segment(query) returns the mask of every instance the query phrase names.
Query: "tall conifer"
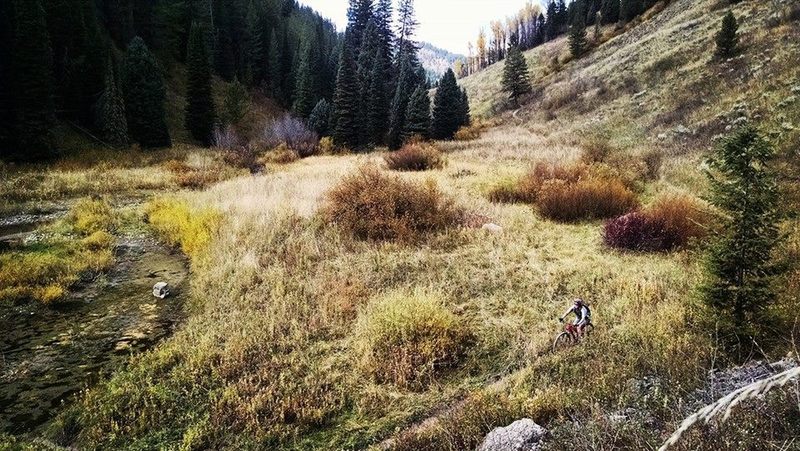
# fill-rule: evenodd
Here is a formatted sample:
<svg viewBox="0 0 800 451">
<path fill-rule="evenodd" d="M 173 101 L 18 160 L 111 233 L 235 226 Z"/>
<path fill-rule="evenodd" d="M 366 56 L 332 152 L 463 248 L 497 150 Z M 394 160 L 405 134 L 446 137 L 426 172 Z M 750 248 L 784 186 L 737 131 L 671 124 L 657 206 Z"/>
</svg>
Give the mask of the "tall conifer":
<svg viewBox="0 0 800 451">
<path fill-rule="evenodd" d="M 121 148 L 126 147 L 129 143 L 127 122 L 124 102 L 122 94 L 118 87 L 113 65 L 110 61 L 107 65 L 104 91 L 97 104 L 97 124 L 103 138 L 107 143 L 116 148 Z"/>
<path fill-rule="evenodd" d="M 403 133 L 403 138 L 405 142 L 411 138 L 417 136 L 423 138 L 428 138 L 430 134 L 431 122 L 430 100 L 427 89 L 423 85 L 419 85 L 412 94 L 409 101 L 406 116 L 406 121 Z"/>
<path fill-rule="evenodd" d="M 403 138 L 402 134 L 405 127 L 408 104 L 413 88 L 416 84 L 417 77 L 414 68 L 408 58 L 404 58 L 401 62 L 400 67 L 400 75 L 396 87 L 390 110 L 390 126 L 387 138 L 388 145 L 391 150 L 399 149 L 403 143 Z"/>
<path fill-rule="evenodd" d="M 530 82 L 528 65 L 524 57 L 518 48 L 512 47 L 509 51 L 506 59 L 504 65 L 502 80 L 502 86 L 503 90 L 515 104 L 518 104 L 519 98 L 531 92 L 532 88 Z"/>
<path fill-rule="evenodd" d="M 124 59 L 122 83 L 130 138 L 145 148 L 166 147 L 171 144 L 169 133 L 166 122 L 164 105 L 166 93 L 161 70 L 154 57 L 141 38 L 137 37 L 130 42 Z"/>
<path fill-rule="evenodd" d="M 185 114 L 185 126 L 193 138 L 208 146 L 211 142 L 212 134 L 216 119 L 216 115 L 211 84 L 211 70 L 205 32 L 201 25 L 193 24 L 191 32 L 187 52 L 187 104 Z"/>
<path fill-rule="evenodd" d="M 729 10 L 723 18 L 721 28 L 715 38 L 717 48 L 716 52 L 718 56 L 725 58 L 729 58 L 733 56 L 737 53 L 739 41 L 738 34 L 738 24 L 736 19 L 731 10 Z"/>
<path fill-rule="evenodd" d="M 432 137 L 436 139 L 452 139 L 462 124 L 461 104 L 462 100 L 462 92 L 459 88 L 456 81 L 455 75 L 452 69 L 448 69 L 440 81 L 436 93 L 434 100 L 432 123 Z"/>
<path fill-rule="evenodd" d="M 14 0 L 15 18 L 15 29 L 11 65 L 12 69 L 14 106 L 16 115 L 16 132 L 18 151 L 17 158 L 30 160 L 52 156 L 54 152 L 51 132 L 54 124 L 55 117 L 53 100 L 52 55 L 46 23 L 45 13 L 40 0 Z"/>
<path fill-rule="evenodd" d="M 333 131 L 333 138 L 336 145 L 356 148 L 359 144 L 359 123 L 360 115 L 358 110 L 360 105 L 358 79 L 356 64 L 351 46 L 352 38 L 348 35 L 341 50 L 336 86 L 334 97 L 335 123 Z"/>
</svg>

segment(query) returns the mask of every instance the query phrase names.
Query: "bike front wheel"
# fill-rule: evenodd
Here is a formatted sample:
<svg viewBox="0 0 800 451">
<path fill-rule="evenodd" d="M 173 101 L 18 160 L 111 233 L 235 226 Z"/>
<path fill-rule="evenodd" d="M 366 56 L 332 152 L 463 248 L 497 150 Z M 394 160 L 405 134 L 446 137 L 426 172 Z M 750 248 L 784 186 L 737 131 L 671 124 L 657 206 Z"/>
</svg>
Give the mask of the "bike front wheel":
<svg viewBox="0 0 800 451">
<path fill-rule="evenodd" d="M 574 339 L 572 335 L 566 332 L 562 332 L 562 333 L 558 335 L 554 341 L 553 346 L 553 353 L 571 346 L 574 344 Z"/>
</svg>

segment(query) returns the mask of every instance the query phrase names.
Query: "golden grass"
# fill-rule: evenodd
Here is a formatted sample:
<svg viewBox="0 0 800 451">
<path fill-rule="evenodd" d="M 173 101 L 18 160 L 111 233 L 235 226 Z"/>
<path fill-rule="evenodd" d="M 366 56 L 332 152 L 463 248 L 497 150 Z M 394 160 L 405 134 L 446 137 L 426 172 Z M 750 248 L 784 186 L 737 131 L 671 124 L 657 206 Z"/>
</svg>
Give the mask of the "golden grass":
<svg viewBox="0 0 800 451">
<path fill-rule="evenodd" d="M 75 204 L 65 218 L 53 225 L 44 227 L 41 238 L 5 253 L 0 253 L 0 302 L 18 302 L 26 300 L 32 300 L 48 304 L 63 300 L 70 289 L 83 278 L 110 268 L 114 261 L 113 250 L 115 239 L 111 234 L 115 227 L 115 219 L 110 207 L 105 201 L 94 199 L 82 199 Z"/>
<path fill-rule="evenodd" d="M 479 229 L 454 229 L 424 237 L 413 245 L 355 240 L 319 215 L 326 193 L 355 169 L 380 157 L 359 155 L 310 157 L 260 176 L 235 178 L 181 198 L 179 206 L 165 208 L 164 228 L 181 241 L 186 234 L 176 225 L 209 208 L 224 218 L 193 270 L 193 314 L 182 329 L 156 350 L 135 359 L 129 368 L 87 393 L 76 409 L 79 448 L 161 447 L 229 448 L 362 449 L 394 436 L 396 449 L 461 449 L 474 447 L 486 431 L 525 415 L 548 426 L 566 418 L 594 414 L 606 419 L 613 410 L 642 403 L 641 394 L 630 390 L 631 383 L 655 376 L 663 382 L 649 404 L 657 420 L 670 425 L 670 414 L 701 381 L 714 350 L 709 332 L 697 329 L 692 291 L 700 278 L 697 256 L 685 251 L 666 255 L 633 255 L 611 252 L 602 243 L 599 223 L 561 224 L 542 219 L 526 206 L 490 203 L 485 193 L 500 180 L 518 179 L 537 161 L 568 165 L 581 159 L 585 135 L 601 134 L 623 158 L 657 150 L 665 157 L 658 181 L 642 186 L 643 197 L 675 188 L 702 195 L 706 187 L 700 167 L 705 131 L 688 137 L 671 132 L 675 124 L 651 126 L 662 109 L 674 112 L 692 94 L 691 83 L 702 81 L 721 94 L 708 97 L 709 105 L 679 117 L 689 125 L 709 122 L 748 91 L 770 93 L 767 100 L 750 100 L 759 107 L 786 95 L 784 87 L 771 90 L 753 84 L 774 82 L 756 76 L 732 90 L 708 68 L 709 40 L 719 17 L 706 11 L 707 1 L 674 0 L 665 11 L 613 38 L 577 62 L 559 62 L 566 44 L 564 38 L 528 53 L 537 85 L 545 89 L 542 96 L 471 141 L 438 143 L 450 162 L 447 169 L 426 174 L 404 173 L 398 176 L 419 186 L 432 176 L 443 193 L 504 228 L 502 235 L 490 235 Z M 436 294 L 441 308 L 468 326 L 474 340 L 454 367 L 437 374 L 434 384 L 412 390 L 382 378 L 364 377 L 386 369 L 375 358 L 368 364 L 357 331 L 386 294 L 418 290 Z M 546 354 L 560 326 L 554 320 L 576 295 L 588 299 L 599 327 L 590 344 L 558 354 Z M 465 80 L 476 116 L 490 115 L 502 107 L 498 65 Z M 571 92 L 569 80 L 602 79 L 546 115 L 540 107 L 548 86 Z M 670 49 L 694 56 L 665 76 L 666 84 L 641 75 Z M 790 49 L 775 49 L 783 80 L 798 56 Z M 611 448 L 616 429 L 601 425 L 595 446 Z M 658 431 L 635 438 L 639 448 L 655 448 L 663 438 Z M 773 41 L 754 35 L 756 50 Z M 755 18 L 743 27 L 747 34 L 760 25 Z M 431 415 L 439 419 L 416 427 L 410 426 Z M 751 7 L 750 1 L 736 5 L 737 12 Z"/>
</svg>

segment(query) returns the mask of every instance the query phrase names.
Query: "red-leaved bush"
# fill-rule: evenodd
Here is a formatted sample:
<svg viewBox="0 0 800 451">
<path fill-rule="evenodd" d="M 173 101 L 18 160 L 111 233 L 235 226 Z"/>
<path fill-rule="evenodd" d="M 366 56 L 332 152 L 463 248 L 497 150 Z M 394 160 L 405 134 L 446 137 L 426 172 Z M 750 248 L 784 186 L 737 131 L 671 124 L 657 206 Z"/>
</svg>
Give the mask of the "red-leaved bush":
<svg viewBox="0 0 800 451">
<path fill-rule="evenodd" d="M 707 226 L 711 221 L 711 216 L 701 203 L 692 197 L 684 195 L 670 195 L 659 198 L 645 211 L 630 213 L 607 222 L 604 228 L 603 235 L 604 241 L 608 246 L 619 249 L 642 252 L 666 252 L 685 247 L 694 239 L 700 238 L 705 235 Z"/>
</svg>

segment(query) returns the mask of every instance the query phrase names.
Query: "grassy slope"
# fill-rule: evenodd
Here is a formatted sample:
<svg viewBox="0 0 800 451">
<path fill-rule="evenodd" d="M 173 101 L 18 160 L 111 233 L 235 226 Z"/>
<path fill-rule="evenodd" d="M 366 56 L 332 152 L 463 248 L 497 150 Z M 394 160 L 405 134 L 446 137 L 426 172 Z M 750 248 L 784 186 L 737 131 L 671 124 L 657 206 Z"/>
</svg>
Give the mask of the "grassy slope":
<svg viewBox="0 0 800 451">
<path fill-rule="evenodd" d="M 205 192 L 181 196 L 196 210 L 212 208 L 224 214 L 220 232 L 194 263 L 194 314 L 183 329 L 155 351 L 136 358 L 130 367 L 89 394 L 63 418 L 56 438 L 88 447 L 121 448 L 184 447 L 188 449 L 266 446 L 284 448 L 362 448 L 383 441 L 400 449 L 461 449 L 473 446 L 487 430 L 524 415 L 557 430 L 562 418 L 588 418 L 599 432 L 590 446 L 643 448 L 658 444 L 682 413 L 678 408 L 711 362 L 710 338 L 692 327 L 691 298 L 699 276 L 697 257 L 690 251 L 667 255 L 626 255 L 602 247 L 599 222 L 567 226 L 542 220 L 527 206 L 489 204 L 484 194 L 496 181 L 522 172 L 536 159 L 567 161 L 577 158 L 587 138 L 604 135 L 623 153 L 637 154 L 656 147 L 669 156 L 661 180 L 646 187 L 645 195 L 668 189 L 703 190 L 702 177 L 695 167 L 721 113 L 747 92 L 750 111 L 777 111 L 776 100 L 789 95 L 785 81 L 796 79 L 798 52 L 771 44 L 796 45 L 797 26 L 783 27 L 768 35 L 756 30 L 760 18 L 745 26 L 746 57 L 728 64 L 711 63 L 711 35 L 721 13 L 707 14 L 709 2 L 674 0 L 664 13 L 612 40 L 581 61 L 556 70 L 537 67 L 535 79 L 545 92 L 472 143 L 441 143 L 449 153 L 449 167 L 421 175 L 403 175 L 416 180 L 435 179 L 457 202 L 505 227 L 499 237 L 474 229 L 454 230 L 411 246 L 357 242 L 321 222 L 316 214 L 322 194 L 345 173 L 377 156 L 314 157 L 260 177 L 244 177 L 222 183 Z M 363 307 L 389 290 L 421 288 L 440 293 L 449 308 L 475 333 L 476 341 L 461 366 L 418 392 L 373 382 L 359 371 L 353 329 Z M 591 345 L 555 355 L 545 355 L 558 326 L 554 319 L 575 295 L 591 299 L 599 329 Z M 478 113 L 497 98 L 499 66 L 466 80 Z M 608 413 L 631 407 L 652 410 L 652 421 L 635 420 L 622 432 L 607 424 Z M 655 78 L 645 69 L 659 60 L 674 38 L 686 60 Z M 531 60 L 545 61 L 564 51 L 563 40 L 528 53 Z M 657 116 L 684 108 L 687 102 L 696 106 L 672 121 L 654 127 Z M 693 137 L 672 133 L 660 141 L 656 136 L 680 123 L 699 131 Z M 767 47 L 775 64 L 762 67 L 772 77 L 747 76 L 765 57 Z M 656 395 L 635 390 L 636 380 L 654 380 Z M 720 92 L 698 104 L 690 98 L 702 92 Z M 758 7 L 750 0 L 735 7 L 742 14 Z M 767 125 L 797 119 L 786 110 L 786 119 L 768 118 Z M 572 439 L 568 431 L 558 433 L 555 442 Z M 632 94 L 646 89 L 647 93 L 632 101 Z M 640 320 L 643 309 L 651 320 Z"/>
</svg>

